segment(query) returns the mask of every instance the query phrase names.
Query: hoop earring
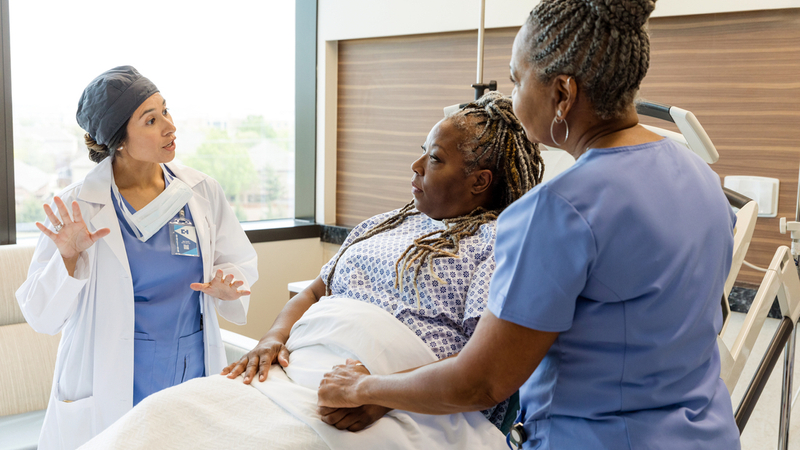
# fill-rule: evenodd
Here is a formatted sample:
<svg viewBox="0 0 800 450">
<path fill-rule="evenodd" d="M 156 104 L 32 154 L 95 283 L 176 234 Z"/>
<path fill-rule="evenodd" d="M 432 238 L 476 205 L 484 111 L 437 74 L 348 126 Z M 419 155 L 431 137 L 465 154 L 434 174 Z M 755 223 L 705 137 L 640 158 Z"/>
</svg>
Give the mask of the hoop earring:
<svg viewBox="0 0 800 450">
<path fill-rule="evenodd" d="M 569 129 L 568 124 L 565 119 L 561 119 L 561 112 L 562 111 L 558 110 L 556 115 L 551 123 L 550 130 L 551 138 L 555 145 L 559 147 L 564 144 L 565 144 L 568 138 L 569 134 Z M 558 143 L 554 136 L 553 130 L 554 124 L 563 124 L 565 125 L 566 131 L 565 139 L 562 143 Z"/>
</svg>

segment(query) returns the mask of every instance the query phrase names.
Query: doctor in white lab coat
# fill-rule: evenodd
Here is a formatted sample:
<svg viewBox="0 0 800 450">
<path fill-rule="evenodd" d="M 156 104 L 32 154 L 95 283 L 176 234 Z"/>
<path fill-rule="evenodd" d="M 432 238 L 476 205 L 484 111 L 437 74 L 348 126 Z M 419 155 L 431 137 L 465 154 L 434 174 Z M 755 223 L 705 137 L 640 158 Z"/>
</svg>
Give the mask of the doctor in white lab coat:
<svg viewBox="0 0 800 450">
<path fill-rule="evenodd" d="M 140 225 L 146 238 L 148 227 L 153 229 L 171 226 L 133 221 L 123 224 L 114 196 L 139 211 L 146 203 L 129 186 L 117 166 L 135 159 L 138 169 L 153 166 L 146 180 L 162 180 L 150 202 L 173 218 L 171 200 L 178 199 L 193 219 L 202 265 L 201 283 L 192 283 L 191 290 L 200 292 L 200 324 L 205 375 L 220 373 L 226 362 L 216 312 L 235 324 L 245 324 L 251 287 L 258 277 L 256 254 L 216 181 L 197 171 L 173 162 L 175 130 L 162 98 L 153 85 L 130 66 L 123 66 L 104 73 L 88 87 L 79 107 L 78 120 L 87 108 L 85 100 L 103 106 L 126 104 L 137 112 L 123 111 L 125 124 L 97 121 L 98 127 L 81 123 L 93 140 L 91 148 L 106 147 L 111 157 L 93 158 L 102 160 L 83 180 L 66 188 L 54 202 L 57 211 L 46 204 L 47 222 L 37 225 L 42 231 L 26 281 L 17 292 L 17 298 L 26 320 L 36 331 L 49 334 L 62 333 L 49 403 L 39 444 L 40 450 L 76 448 L 107 427 L 133 407 L 134 394 L 134 330 L 137 319 L 134 303 L 134 286 L 127 245 L 122 235 Z M 136 130 L 138 112 L 152 104 L 152 118 L 143 115 L 141 125 L 149 136 Z M 167 145 L 147 153 L 147 139 Z M 103 93 L 89 92 L 102 76 Z M 127 127 L 123 142 L 119 141 L 118 126 Z M 181 195 L 174 195 L 173 184 L 180 185 Z M 95 99 L 86 100 L 86 92 L 95 93 Z M 123 155 L 123 144 L 134 148 Z M 156 361 L 154 372 L 162 369 Z"/>
</svg>

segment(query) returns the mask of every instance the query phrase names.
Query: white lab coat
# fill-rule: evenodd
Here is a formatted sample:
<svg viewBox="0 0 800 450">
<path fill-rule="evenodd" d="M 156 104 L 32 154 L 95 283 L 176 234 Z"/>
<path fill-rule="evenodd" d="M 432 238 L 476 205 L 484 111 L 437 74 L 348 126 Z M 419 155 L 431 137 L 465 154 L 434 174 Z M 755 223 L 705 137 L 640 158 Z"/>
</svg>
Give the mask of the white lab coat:
<svg viewBox="0 0 800 450">
<path fill-rule="evenodd" d="M 26 281 L 15 294 L 28 323 L 38 332 L 52 334 L 62 331 L 50 399 L 39 443 L 41 450 L 76 448 L 107 427 L 133 407 L 134 322 L 133 286 L 125 248 L 111 193 L 111 159 L 107 158 L 91 171 L 84 180 L 65 189 L 60 195 L 71 212 L 71 202 L 76 199 L 90 231 L 108 227 L 111 232 L 80 255 L 74 277 L 69 276 L 53 241 L 43 235 L 39 238 Z M 249 290 L 258 277 L 256 254 L 216 181 L 204 174 L 175 162 L 166 166 L 195 192 L 188 205 L 194 219 L 203 262 L 204 279 L 207 283 L 219 269 L 245 282 L 241 289 Z M 233 301 L 223 301 L 201 293 L 203 317 L 206 375 L 219 373 L 226 364 L 224 347 L 215 310 L 232 323 L 245 324 L 250 296 Z"/>
</svg>

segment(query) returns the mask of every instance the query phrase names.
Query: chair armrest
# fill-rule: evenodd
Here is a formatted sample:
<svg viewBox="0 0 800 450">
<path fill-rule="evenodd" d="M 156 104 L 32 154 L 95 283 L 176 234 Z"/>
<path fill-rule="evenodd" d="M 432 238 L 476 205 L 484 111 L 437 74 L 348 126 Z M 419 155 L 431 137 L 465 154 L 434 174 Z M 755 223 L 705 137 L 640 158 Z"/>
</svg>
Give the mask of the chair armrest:
<svg viewBox="0 0 800 450">
<path fill-rule="evenodd" d="M 228 330 L 220 329 L 223 343 L 224 343 L 226 355 L 226 359 L 229 364 L 240 359 L 257 345 L 259 341 Z"/>
</svg>

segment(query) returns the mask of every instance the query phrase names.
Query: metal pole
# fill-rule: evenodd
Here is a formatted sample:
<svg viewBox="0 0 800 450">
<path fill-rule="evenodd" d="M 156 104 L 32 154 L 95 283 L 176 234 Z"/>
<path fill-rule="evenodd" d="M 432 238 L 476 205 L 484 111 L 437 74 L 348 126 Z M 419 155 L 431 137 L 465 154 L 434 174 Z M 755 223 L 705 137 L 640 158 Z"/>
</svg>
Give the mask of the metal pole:
<svg viewBox="0 0 800 450">
<path fill-rule="evenodd" d="M 800 222 L 800 174 L 798 177 L 798 184 L 797 199 L 795 222 Z"/>
<path fill-rule="evenodd" d="M 754 375 L 735 413 L 735 420 L 741 434 L 744 429 L 767 382 L 780 356 L 781 349 L 785 349 L 794 327 L 792 320 L 785 315 L 780 322 Z"/>
<path fill-rule="evenodd" d="M 784 355 L 784 366 L 781 405 L 781 412 L 779 426 L 779 433 L 778 450 L 787 450 L 788 448 L 791 407 L 792 386 L 794 366 L 795 347 L 797 332 L 797 327 L 795 327 L 789 340 L 786 345 Z"/>
<path fill-rule="evenodd" d="M 478 32 L 478 43 L 477 66 L 477 79 L 476 84 L 483 84 L 483 70 L 484 48 L 484 33 L 485 11 L 485 0 L 481 0 L 480 17 Z"/>
</svg>

